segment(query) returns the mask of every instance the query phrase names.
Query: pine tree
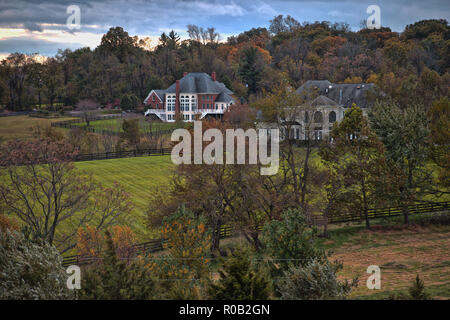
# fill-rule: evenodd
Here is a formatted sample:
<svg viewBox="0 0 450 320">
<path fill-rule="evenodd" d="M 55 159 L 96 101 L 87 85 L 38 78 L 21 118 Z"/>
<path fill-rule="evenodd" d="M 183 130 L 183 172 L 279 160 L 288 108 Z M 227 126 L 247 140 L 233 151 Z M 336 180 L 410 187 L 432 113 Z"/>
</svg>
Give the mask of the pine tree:
<svg viewBox="0 0 450 320">
<path fill-rule="evenodd" d="M 212 299 L 225 300 L 263 300 L 269 298 L 272 290 L 271 285 L 270 276 L 263 267 L 252 265 L 251 255 L 248 250 L 241 248 L 237 248 L 228 260 L 224 262 L 222 269 L 219 271 L 220 279 L 215 283 L 210 284 L 209 293 Z"/>
<path fill-rule="evenodd" d="M 156 284 L 150 274 L 150 270 L 139 261 L 128 264 L 118 258 L 115 246 L 111 235 L 107 230 L 106 235 L 106 250 L 103 257 L 103 261 L 99 271 L 95 265 L 93 269 L 87 271 L 82 279 L 82 286 L 81 299 L 88 299 L 119 300 L 127 300 L 131 299 L 138 300 L 151 299 L 156 297 Z"/>
<path fill-rule="evenodd" d="M 409 288 L 409 292 L 411 299 L 416 300 L 426 300 L 430 299 L 430 295 L 426 292 L 424 283 L 422 279 L 420 279 L 419 275 L 416 275 L 416 277 L 414 281 L 412 286 Z"/>
</svg>

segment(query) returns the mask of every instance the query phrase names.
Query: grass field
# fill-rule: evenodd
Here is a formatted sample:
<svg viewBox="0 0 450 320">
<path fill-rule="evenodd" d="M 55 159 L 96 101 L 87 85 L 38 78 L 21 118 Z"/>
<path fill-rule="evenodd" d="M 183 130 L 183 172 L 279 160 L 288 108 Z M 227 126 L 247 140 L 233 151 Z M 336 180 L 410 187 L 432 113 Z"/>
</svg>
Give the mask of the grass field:
<svg viewBox="0 0 450 320">
<path fill-rule="evenodd" d="M 150 156 L 148 157 L 127 158 L 84 162 L 77 162 L 76 166 L 80 169 L 92 174 L 98 181 L 107 186 L 113 186 L 114 182 L 119 182 L 130 195 L 135 207 L 130 218 L 129 225 L 136 234 L 138 241 L 143 241 L 151 239 L 155 232 L 147 228 L 146 217 L 146 210 L 149 198 L 148 195 L 154 190 L 162 188 L 169 183 L 172 171 L 174 167 L 169 156 Z"/>
<path fill-rule="evenodd" d="M 123 118 L 118 118 L 116 119 L 110 119 L 98 120 L 90 121 L 89 125 L 97 130 L 108 130 L 118 132 L 124 131 L 122 129 Z M 179 128 L 181 124 L 177 123 L 170 123 L 154 122 L 152 123 L 145 121 L 141 118 L 139 118 L 139 124 L 141 132 L 145 133 L 150 131 L 154 132 L 162 130 L 169 130 Z M 81 122 L 74 125 L 82 127 L 86 126 L 86 122 Z M 187 122 L 185 125 L 186 126 L 190 125 Z"/>
<path fill-rule="evenodd" d="M 322 246 L 333 250 L 332 260 L 337 259 L 345 265 L 340 275 L 343 278 L 350 279 L 356 276 L 359 277 L 359 285 L 352 293 L 350 298 L 357 299 L 384 299 L 393 293 L 401 293 L 406 294 L 417 274 L 424 280 L 426 289 L 434 299 L 450 299 L 450 253 L 448 249 L 450 245 L 450 225 L 425 225 L 413 224 L 409 226 L 402 225 L 400 221 L 391 220 L 389 225 L 375 226 L 370 231 L 361 226 L 352 226 L 337 228 L 330 232 L 330 238 L 322 240 Z M 365 284 L 369 276 L 366 272 L 369 265 L 378 265 L 381 270 L 381 290 L 369 290 Z"/>
<path fill-rule="evenodd" d="M 32 117 L 25 115 L 21 116 L 0 117 L 0 140 L 22 139 L 26 139 L 33 138 L 33 127 L 38 126 L 47 126 L 51 124 L 51 122 L 69 120 L 74 118 L 65 117 L 48 119 Z"/>
</svg>

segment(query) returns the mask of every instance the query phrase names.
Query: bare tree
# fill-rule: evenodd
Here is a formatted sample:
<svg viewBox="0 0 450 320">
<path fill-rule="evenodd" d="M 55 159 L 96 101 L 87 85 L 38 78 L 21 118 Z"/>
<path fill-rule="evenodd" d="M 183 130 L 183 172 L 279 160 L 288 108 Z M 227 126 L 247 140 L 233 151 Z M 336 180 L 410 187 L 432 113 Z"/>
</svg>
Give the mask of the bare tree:
<svg viewBox="0 0 450 320">
<path fill-rule="evenodd" d="M 190 24 L 186 26 L 188 30 L 187 30 L 189 37 L 193 40 L 197 41 L 201 41 L 201 36 L 200 29 L 199 27 L 195 25 Z"/>
<path fill-rule="evenodd" d="M 76 153 L 71 145 L 64 141 L 52 141 L 47 139 L 35 141 L 12 141 L 2 148 L 0 155 L 0 208 L 7 214 L 14 215 L 27 226 L 33 235 L 44 239 L 48 242 L 57 246 L 61 253 L 75 247 L 75 237 L 77 229 L 88 224 L 94 226 L 98 229 L 103 229 L 111 225 L 129 213 L 131 209 L 131 203 L 128 196 L 119 185 L 106 189 L 94 181 L 92 177 L 76 170 L 72 161 Z"/>
</svg>

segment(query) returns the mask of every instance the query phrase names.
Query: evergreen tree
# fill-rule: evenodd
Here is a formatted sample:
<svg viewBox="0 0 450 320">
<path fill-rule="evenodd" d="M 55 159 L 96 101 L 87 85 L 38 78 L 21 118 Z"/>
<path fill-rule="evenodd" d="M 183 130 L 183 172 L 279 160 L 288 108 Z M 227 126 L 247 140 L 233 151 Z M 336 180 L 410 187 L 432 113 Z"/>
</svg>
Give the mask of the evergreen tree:
<svg viewBox="0 0 450 320">
<path fill-rule="evenodd" d="M 242 60 L 239 67 L 239 74 L 243 81 L 248 87 L 250 93 L 254 93 L 257 92 L 261 78 L 261 72 L 257 65 L 258 52 L 257 48 L 253 47 L 249 47 L 244 50 Z"/>
<path fill-rule="evenodd" d="M 284 271 L 288 270 L 290 266 L 303 266 L 313 259 L 317 259 L 322 260 L 326 258 L 325 252 L 317 247 L 316 241 L 318 238 L 318 231 L 316 227 L 309 228 L 306 217 L 301 209 L 290 209 L 281 213 L 281 221 L 274 220 L 267 224 L 263 231 L 263 242 L 266 248 L 266 253 L 273 259 L 272 268 L 275 275 L 279 275 Z"/>
<path fill-rule="evenodd" d="M 425 165 L 428 158 L 429 150 L 429 133 L 426 114 L 423 106 L 417 105 L 413 105 L 402 109 L 396 104 L 392 102 L 377 102 L 375 107 L 369 115 L 371 126 L 383 143 L 386 151 L 386 157 L 390 167 L 398 172 L 396 182 L 398 198 L 396 196 L 398 205 L 404 205 L 403 215 L 405 224 L 409 223 L 409 217 L 407 209 L 407 205 L 411 204 L 422 195 L 431 190 L 432 182 L 432 171 Z"/>
<path fill-rule="evenodd" d="M 414 281 L 412 286 L 409 288 L 409 292 L 411 299 L 416 300 L 426 300 L 430 299 L 430 295 L 426 292 L 424 283 L 422 279 L 420 279 L 419 275 L 416 275 L 416 277 Z"/>
<path fill-rule="evenodd" d="M 242 248 L 237 248 L 228 259 L 224 263 L 222 268 L 219 272 L 220 278 L 217 282 L 210 284 L 209 293 L 212 299 L 225 300 L 264 300 L 270 297 L 272 289 L 271 287 L 270 276 L 264 268 L 258 265 L 253 265 L 251 253 L 247 250 Z"/>
<path fill-rule="evenodd" d="M 103 256 L 103 260 L 100 265 L 96 265 L 91 269 L 86 270 L 82 280 L 81 299 L 125 300 L 145 300 L 155 298 L 157 293 L 156 288 L 157 284 L 150 274 L 150 270 L 139 260 L 128 264 L 124 261 L 119 259 L 114 244 L 111 234 L 107 230 L 106 235 L 106 250 Z"/>
<path fill-rule="evenodd" d="M 281 284 L 277 287 L 282 300 L 316 300 L 345 299 L 349 294 L 354 286 L 356 288 L 358 280 L 356 279 L 350 282 L 346 280 L 341 282 L 337 278 L 337 272 L 342 269 L 342 264 L 338 263 L 331 263 L 328 261 L 322 261 L 315 259 L 302 266 L 291 266 L 283 275 Z"/>
</svg>

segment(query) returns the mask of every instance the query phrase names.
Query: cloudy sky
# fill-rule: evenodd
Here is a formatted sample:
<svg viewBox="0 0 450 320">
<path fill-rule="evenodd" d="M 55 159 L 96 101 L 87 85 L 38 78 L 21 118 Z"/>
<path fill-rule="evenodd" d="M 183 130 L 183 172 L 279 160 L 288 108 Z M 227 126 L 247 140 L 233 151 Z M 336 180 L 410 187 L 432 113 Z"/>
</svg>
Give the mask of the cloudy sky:
<svg viewBox="0 0 450 320">
<path fill-rule="evenodd" d="M 112 26 L 122 26 L 130 35 L 147 36 L 151 38 L 153 45 L 157 43 L 158 36 L 165 31 L 175 30 L 184 38 L 188 37 L 185 31 L 187 24 L 194 24 L 205 27 L 214 26 L 224 39 L 228 36 L 257 27 L 268 27 L 270 19 L 279 14 L 289 14 L 301 22 L 306 21 L 348 22 L 353 30 L 357 30 L 361 22 L 369 16 L 366 12 L 368 5 L 377 4 L 381 10 L 381 22 L 383 26 L 388 26 L 395 31 L 401 31 L 405 25 L 422 19 L 439 18 L 450 20 L 450 0 L 343 0 L 339 1 L 311 0 L 148 0 L 68 0 L 0 0 L 0 58 L 12 52 L 37 53 L 47 56 L 54 55 L 60 47 L 74 49 L 87 46 L 94 48 L 100 43 L 101 36 Z M 81 30 L 69 30 L 66 24 L 69 15 L 66 8 L 70 5 L 79 5 Z"/>
</svg>

